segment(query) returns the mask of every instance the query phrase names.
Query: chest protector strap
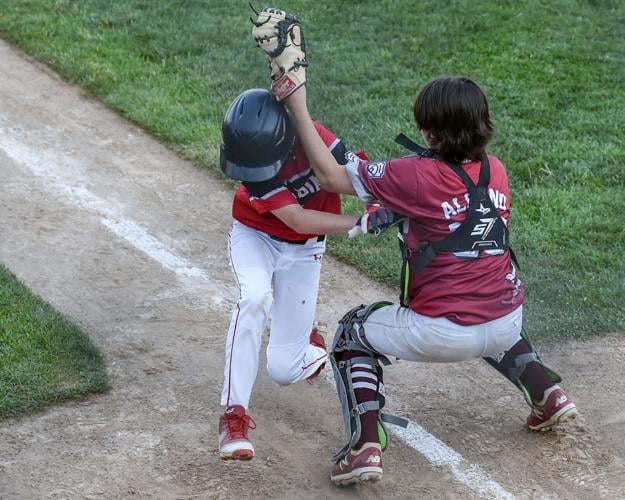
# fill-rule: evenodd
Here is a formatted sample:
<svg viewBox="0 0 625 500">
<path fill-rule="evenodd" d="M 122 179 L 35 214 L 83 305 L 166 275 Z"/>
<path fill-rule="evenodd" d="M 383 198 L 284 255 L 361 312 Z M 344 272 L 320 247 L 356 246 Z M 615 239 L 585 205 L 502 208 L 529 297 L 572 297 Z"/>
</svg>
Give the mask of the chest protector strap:
<svg viewBox="0 0 625 500">
<path fill-rule="evenodd" d="M 498 211 L 490 197 L 488 187 L 490 180 L 490 166 L 486 152 L 482 157 L 478 183 L 474 184 L 470 177 L 460 165 L 443 160 L 441 156 L 416 144 L 404 135 L 401 134 L 394 140 L 423 158 L 430 158 L 442 161 L 458 175 L 467 188 L 469 195 L 469 205 L 467 209 L 467 217 L 451 235 L 443 240 L 428 242 L 423 242 L 417 251 L 410 249 L 406 246 L 406 238 L 409 226 L 409 221 L 404 221 L 401 226 L 400 244 L 403 260 L 401 279 L 402 283 L 402 304 L 407 306 L 409 287 L 409 279 L 412 274 L 416 274 L 426 267 L 437 254 L 444 252 L 454 252 L 461 258 L 479 258 L 485 250 L 493 251 L 500 250 L 502 253 L 509 249 L 509 231 L 503 218 L 499 215 Z"/>
</svg>

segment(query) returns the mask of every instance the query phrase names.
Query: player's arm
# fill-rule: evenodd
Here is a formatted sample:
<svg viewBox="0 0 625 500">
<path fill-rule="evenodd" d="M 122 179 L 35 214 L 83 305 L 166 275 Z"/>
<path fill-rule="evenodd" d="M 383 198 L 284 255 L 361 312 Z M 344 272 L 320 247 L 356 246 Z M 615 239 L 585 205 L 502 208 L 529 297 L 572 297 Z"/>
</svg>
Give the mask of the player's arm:
<svg viewBox="0 0 625 500">
<path fill-rule="evenodd" d="M 303 208 L 289 191 L 283 181 L 275 177 L 261 182 L 243 182 L 250 196 L 253 205 L 261 213 L 270 212 L 293 230 L 301 234 L 322 234 L 347 235 L 349 230 L 356 224 L 358 217 L 331 213 Z"/>
<path fill-rule="evenodd" d="M 401 221 L 391 210 L 378 204 L 369 205 L 360 217 L 335 214 L 303 208 L 299 205 L 290 205 L 271 211 L 274 215 L 296 232 L 304 234 L 327 234 L 346 235 L 351 238 L 366 233 L 377 235 Z"/>
<path fill-rule="evenodd" d="M 303 234 L 318 234 L 347 235 L 348 231 L 353 228 L 360 217 L 355 216 L 335 214 L 326 212 L 303 208 L 298 204 L 291 204 L 271 211 L 271 213 L 296 232 Z"/>
<path fill-rule="evenodd" d="M 306 88 L 302 86 L 288 97 L 284 102 L 291 115 L 292 121 L 296 126 L 299 139 L 311 164 L 317 178 L 324 189 L 328 191 L 346 194 L 356 195 L 356 191 L 349 178 L 345 166 L 338 163 L 319 135 L 309 114 L 306 102 Z"/>
</svg>

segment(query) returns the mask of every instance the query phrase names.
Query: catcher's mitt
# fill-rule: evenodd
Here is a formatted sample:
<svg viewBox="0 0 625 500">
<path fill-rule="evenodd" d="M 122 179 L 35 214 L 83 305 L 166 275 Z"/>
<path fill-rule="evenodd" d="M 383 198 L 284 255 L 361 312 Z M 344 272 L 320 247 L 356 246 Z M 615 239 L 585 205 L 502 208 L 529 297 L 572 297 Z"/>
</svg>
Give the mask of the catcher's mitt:
<svg viewBox="0 0 625 500">
<path fill-rule="evenodd" d="M 271 76 L 273 81 L 271 88 L 277 100 L 281 101 L 306 82 L 306 67 L 308 63 L 305 58 L 305 46 L 302 27 L 298 18 L 279 9 L 271 8 L 264 8 L 257 16 L 257 20 L 253 21 L 252 35 L 256 43 L 276 64 L 280 68 L 281 74 Z"/>
</svg>

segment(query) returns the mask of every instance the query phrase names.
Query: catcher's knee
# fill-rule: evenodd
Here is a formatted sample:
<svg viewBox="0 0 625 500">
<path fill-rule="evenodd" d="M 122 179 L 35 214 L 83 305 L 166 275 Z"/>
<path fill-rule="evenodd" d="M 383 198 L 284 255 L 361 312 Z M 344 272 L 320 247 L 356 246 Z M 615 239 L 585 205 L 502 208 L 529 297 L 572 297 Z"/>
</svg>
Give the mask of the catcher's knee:
<svg viewBox="0 0 625 500">
<path fill-rule="evenodd" d="M 386 306 L 392 305 L 392 303 L 384 301 L 380 301 L 371 304 L 367 306 L 361 305 L 354 308 L 349 311 L 339 320 L 339 324 L 331 348 L 332 355 L 348 350 L 361 350 L 372 355 L 379 355 L 366 338 L 365 329 L 364 324 L 369 316 L 376 310 Z"/>
</svg>

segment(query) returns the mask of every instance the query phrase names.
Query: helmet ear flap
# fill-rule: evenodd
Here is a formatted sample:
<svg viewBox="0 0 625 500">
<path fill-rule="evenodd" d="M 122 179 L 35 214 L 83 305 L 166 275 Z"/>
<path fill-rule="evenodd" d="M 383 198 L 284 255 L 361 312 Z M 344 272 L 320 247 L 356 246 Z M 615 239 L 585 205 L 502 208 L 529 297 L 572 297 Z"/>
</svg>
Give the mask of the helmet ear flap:
<svg viewBox="0 0 625 500">
<path fill-rule="evenodd" d="M 285 109 L 267 89 L 252 89 L 244 92 L 235 99 L 226 112 L 222 126 L 222 143 L 220 149 L 220 166 L 225 175 L 237 180 L 252 182 L 261 182 L 274 177 L 284 165 L 292 160 L 295 146 L 295 130 Z"/>
</svg>

